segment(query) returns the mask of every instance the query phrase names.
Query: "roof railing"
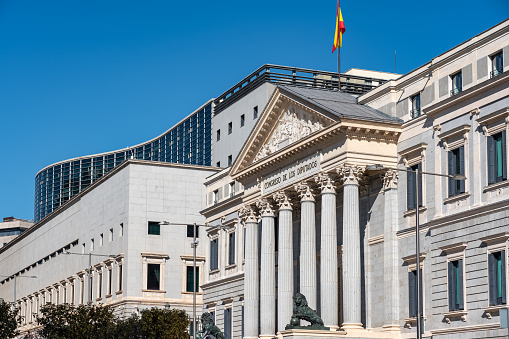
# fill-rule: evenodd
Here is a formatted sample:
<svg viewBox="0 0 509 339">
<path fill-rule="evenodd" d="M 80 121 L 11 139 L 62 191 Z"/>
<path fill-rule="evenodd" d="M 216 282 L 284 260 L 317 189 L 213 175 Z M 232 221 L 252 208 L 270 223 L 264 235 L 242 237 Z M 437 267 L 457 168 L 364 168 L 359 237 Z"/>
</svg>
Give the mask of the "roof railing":
<svg viewBox="0 0 509 339">
<path fill-rule="evenodd" d="M 242 97 L 262 84 L 268 82 L 275 84 L 328 89 L 332 90 L 338 88 L 338 74 L 334 72 L 323 71 L 293 67 L 265 64 L 253 72 L 222 94 L 217 97 L 214 101 L 214 114 L 217 114 L 240 99 Z M 341 74 L 341 88 L 344 92 L 356 95 L 361 95 L 368 92 L 373 89 L 386 82 L 388 80 L 344 74 Z"/>
</svg>

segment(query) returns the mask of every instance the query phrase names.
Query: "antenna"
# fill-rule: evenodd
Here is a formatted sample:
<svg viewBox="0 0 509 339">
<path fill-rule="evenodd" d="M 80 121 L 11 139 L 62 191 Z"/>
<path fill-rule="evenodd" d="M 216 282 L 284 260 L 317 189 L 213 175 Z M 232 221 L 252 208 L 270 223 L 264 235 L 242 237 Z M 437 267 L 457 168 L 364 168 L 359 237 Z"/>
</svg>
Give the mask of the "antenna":
<svg viewBox="0 0 509 339">
<path fill-rule="evenodd" d="M 396 49 L 395 51 L 395 69 L 394 73 L 398 73 L 396 71 Z"/>
</svg>

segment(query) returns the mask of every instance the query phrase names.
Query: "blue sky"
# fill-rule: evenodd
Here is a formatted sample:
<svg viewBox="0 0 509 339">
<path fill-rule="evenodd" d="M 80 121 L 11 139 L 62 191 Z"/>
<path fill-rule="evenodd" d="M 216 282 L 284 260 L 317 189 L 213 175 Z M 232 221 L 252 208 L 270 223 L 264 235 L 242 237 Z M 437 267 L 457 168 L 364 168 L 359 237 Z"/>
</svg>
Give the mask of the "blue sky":
<svg viewBox="0 0 509 339">
<path fill-rule="evenodd" d="M 335 24 L 336 0 L 300 1 L 295 0 L 221 1 L 115 1 L 0 0 L 0 145 L 3 153 L 0 159 L 0 218 L 10 216 L 33 219 L 34 180 L 36 173 L 45 166 L 69 158 L 114 150 L 145 141 L 162 133 L 209 99 L 219 95 L 261 65 L 267 63 L 333 71 L 337 71 L 337 56 L 331 54 Z M 342 71 L 352 67 L 394 72 L 394 49 L 398 56 L 397 73 L 406 73 L 441 53 L 506 19 L 509 13 L 509 2 L 505 0 L 463 1 L 342 1 L 341 5 L 346 27 L 342 50 Z"/>
</svg>

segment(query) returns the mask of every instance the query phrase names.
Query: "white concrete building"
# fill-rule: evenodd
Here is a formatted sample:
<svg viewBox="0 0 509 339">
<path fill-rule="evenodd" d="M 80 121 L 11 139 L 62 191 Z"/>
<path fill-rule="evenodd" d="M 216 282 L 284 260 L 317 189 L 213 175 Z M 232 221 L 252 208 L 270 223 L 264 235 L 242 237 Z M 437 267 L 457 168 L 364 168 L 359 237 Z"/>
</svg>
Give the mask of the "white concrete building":
<svg viewBox="0 0 509 339">
<path fill-rule="evenodd" d="M 232 167 L 207 178 L 207 207 L 202 212 L 211 224 L 225 222 L 236 227 L 230 232 L 209 231 L 209 263 L 205 266 L 204 309 L 214 313 L 217 325 L 231 338 L 306 338 L 310 337 L 375 338 L 415 338 L 417 306 L 415 230 L 416 196 L 420 197 L 419 211 L 421 226 L 422 311 L 425 338 L 506 338 L 507 330 L 500 330 L 499 309 L 507 307 L 507 260 L 509 232 L 509 182 L 507 178 L 507 137 L 509 118 L 509 19 L 432 59 L 428 63 L 355 99 L 347 94 L 315 88 L 311 89 L 278 85 Z M 291 296 L 300 291 L 333 331 L 285 330 L 292 314 Z M 431 175 L 419 176 L 421 190 L 415 191 L 416 176 L 394 169 L 409 169 L 449 175 L 460 174 L 467 176 L 465 182 Z M 368 170 L 374 164 L 386 166 L 384 170 Z"/>
<path fill-rule="evenodd" d="M 1 223 L 0 221 L 0 247 L 4 246 L 9 242 L 21 234 L 29 228 L 35 224 L 31 221 L 12 217 L 5 217 Z"/>
<path fill-rule="evenodd" d="M 114 306 L 118 315 L 127 316 L 153 306 L 169 306 L 186 310 L 191 317 L 192 311 L 193 272 L 192 227 L 186 226 L 193 223 L 204 224 L 204 217 L 198 213 L 204 206 L 205 186 L 204 179 L 219 170 L 212 167 L 161 163 L 138 160 L 129 160 L 113 170 L 72 199 L 65 205 L 0 249 L 0 265 L 2 274 L 11 278 L 2 277 L 0 281 L 0 297 L 11 302 L 16 288 L 16 302 L 21 308 L 24 328 L 31 328 L 41 306 L 47 303 L 69 303 L 77 305 L 89 302 Z M 206 245 L 197 246 L 198 279 L 202 284 Z M 163 221 L 182 224 L 182 226 L 163 226 L 158 224 Z M 206 244 L 206 233 L 199 230 L 199 239 Z M 202 294 L 198 289 L 197 302 L 201 306 Z"/>
</svg>

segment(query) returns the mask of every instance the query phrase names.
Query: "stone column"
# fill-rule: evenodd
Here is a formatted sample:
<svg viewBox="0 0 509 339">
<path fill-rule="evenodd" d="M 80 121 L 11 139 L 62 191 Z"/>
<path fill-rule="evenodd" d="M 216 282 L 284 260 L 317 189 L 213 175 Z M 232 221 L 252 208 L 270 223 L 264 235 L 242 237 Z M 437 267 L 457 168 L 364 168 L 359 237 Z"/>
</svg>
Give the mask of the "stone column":
<svg viewBox="0 0 509 339">
<path fill-rule="evenodd" d="M 275 215 L 272 203 L 266 199 L 261 199 L 256 203 L 259 209 L 262 222 L 261 248 L 260 297 L 260 338 L 273 338 L 275 334 L 276 307 L 275 288 L 276 283 L 275 278 L 275 230 L 274 219 Z"/>
<path fill-rule="evenodd" d="M 389 170 L 383 175 L 384 189 L 384 241 L 383 246 L 384 254 L 383 258 L 384 264 L 384 303 L 383 307 L 385 316 L 383 330 L 391 332 L 399 332 L 399 291 L 397 282 L 399 281 L 398 272 L 399 267 L 398 242 L 396 235 L 398 228 L 398 207 L 397 190 L 398 172 L 394 170 Z"/>
<path fill-rule="evenodd" d="M 316 236 L 315 213 L 315 201 L 310 184 L 303 182 L 294 187 L 299 193 L 301 200 L 301 234 L 300 257 L 300 291 L 307 299 L 309 307 L 316 310 L 317 306 L 317 289 L 316 256 Z"/>
<path fill-rule="evenodd" d="M 245 259 L 244 270 L 244 329 L 244 338 L 258 338 L 259 306 L 259 295 L 258 254 L 258 222 L 257 217 L 253 210 L 250 206 L 245 206 L 239 210 L 239 216 L 242 218 L 246 225 Z"/>
<path fill-rule="evenodd" d="M 362 329 L 361 314 L 361 270 L 360 235 L 359 212 L 359 182 L 365 169 L 358 166 L 347 165 L 343 165 L 336 169 L 344 185 L 343 214 L 343 297 L 343 323 L 342 327 L 345 329 Z"/>
<path fill-rule="evenodd" d="M 292 205 L 289 194 L 285 192 L 279 192 L 274 195 L 274 200 L 278 203 L 279 209 L 279 227 L 278 250 L 278 326 L 277 330 L 281 331 L 285 329 L 286 324 L 289 324 L 293 311 L 293 298 L 294 293 L 293 286 L 293 244 Z"/>
<path fill-rule="evenodd" d="M 337 245 L 336 197 L 336 192 L 333 177 L 327 174 L 321 174 L 316 177 L 316 182 L 320 185 L 321 193 L 321 258 L 320 262 L 321 300 L 321 316 L 325 326 L 335 329 L 339 328 L 338 323 L 338 268 Z"/>
</svg>

